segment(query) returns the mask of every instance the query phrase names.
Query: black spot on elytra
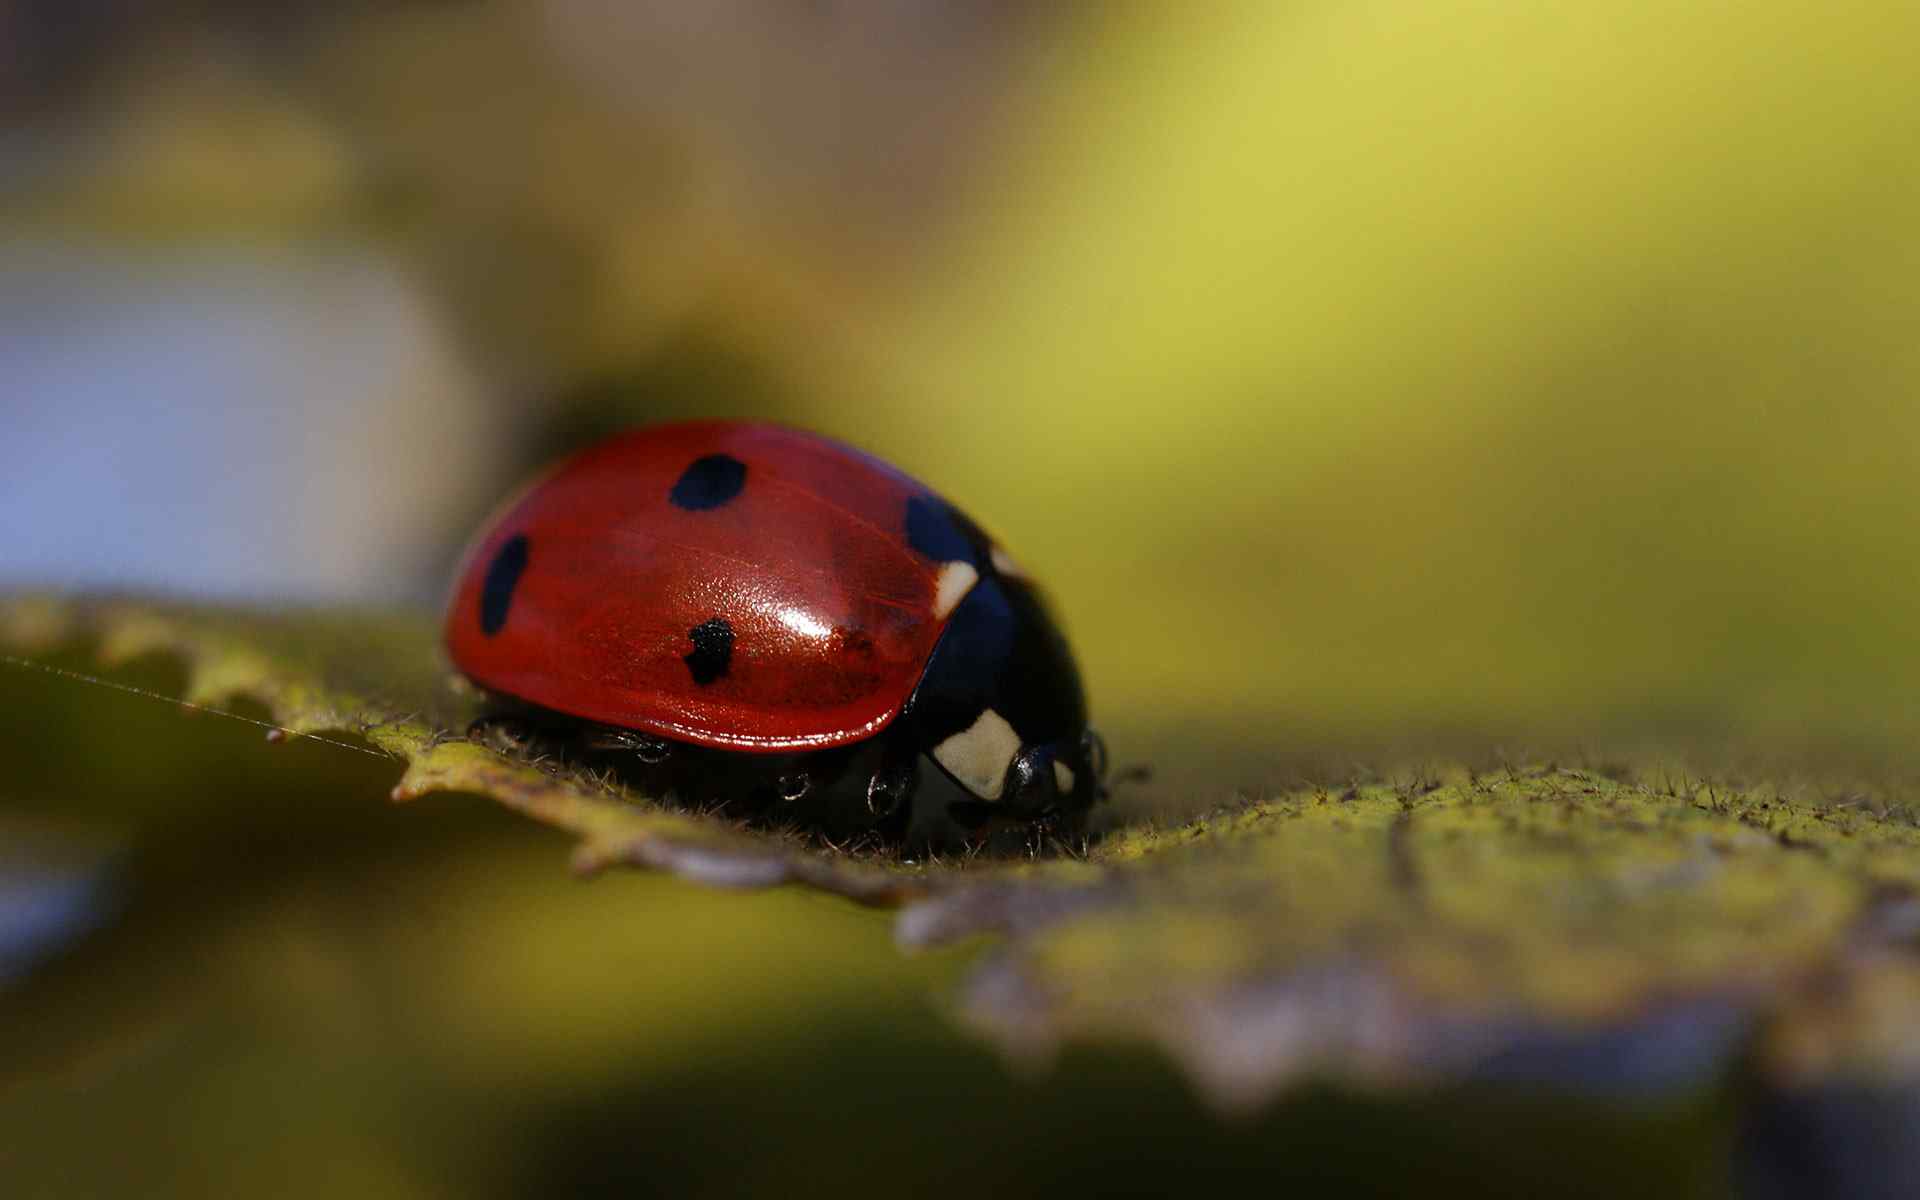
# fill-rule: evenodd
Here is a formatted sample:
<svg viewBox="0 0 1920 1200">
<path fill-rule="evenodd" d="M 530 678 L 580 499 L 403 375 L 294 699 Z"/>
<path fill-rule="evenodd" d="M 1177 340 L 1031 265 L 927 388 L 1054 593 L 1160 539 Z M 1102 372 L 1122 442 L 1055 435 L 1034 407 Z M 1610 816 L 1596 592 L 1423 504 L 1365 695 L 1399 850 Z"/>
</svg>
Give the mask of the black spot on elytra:
<svg viewBox="0 0 1920 1200">
<path fill-rule="evenodd" d="M 916 551 L 934 562 L 973 561 L 973 547 L 946 505 L 929 496 L 917 495 L 908 499 L 905 517 L 906 533 L 910 546 Z"/>
<path fill-rule="evenodd" d="M 734 639 L 733 629 L 725 619 L 715 617 L 692 628 L 689 633 L 694 649 L 683 658 L 696 684 L 704 686 L 727 674 L 729 669 Z"/>
<path fill-rule="evenodd" d="M 480 624 L 483 635 L 493 636 L 502 629 L 507 619 L 517 584 L 528 564 L 530 543 L 526 535 L 518 534 L 509 539 L 496 553 L 486 571 L 480 597 Z"/>
<path fill-rule="evenodd" d="M 703 511 L 718 508 L 733 500 L 743 489 L 747 472 L 746 464 L 726 454 L 713 454 L 699 458 L 689 465 L 670 490 L 669 499 L 676 507 L 691 511 Z"/>
</svg>

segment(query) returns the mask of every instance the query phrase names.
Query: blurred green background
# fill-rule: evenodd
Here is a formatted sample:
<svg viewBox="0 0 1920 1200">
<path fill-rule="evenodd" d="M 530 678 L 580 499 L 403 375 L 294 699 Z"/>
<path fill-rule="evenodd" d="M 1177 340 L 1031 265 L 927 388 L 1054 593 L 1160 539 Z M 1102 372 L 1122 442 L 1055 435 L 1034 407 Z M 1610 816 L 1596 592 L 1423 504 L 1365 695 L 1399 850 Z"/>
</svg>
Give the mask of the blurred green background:
<svg viewBox="0 0 1920 1200">
<path fill-rule="evenodd" d="M 1541 5 L 1429 1 L 1182 5 L 520 1 L 333 5 L 0 1 L 0 580 L 254 598 L 433 603 L 468 528 L 538 462 L 616 427 L 678 415 L 751 414 L 824 429 L 899 463 L 971 509 L 1053 588 L 1115 749 L 1205 800 L 1258 777 L 1258 763 L 1317 746 L 1457 738 L 1715 736 L 1903 754 L 1916 715 L 1920 317 L 1920 8 L 1890 1 Z M 922 1053 L 962 1080 L 926 1110 L 985 1161 L 1035 1112 L 1032 1139 L 1117 1153 L 1115 1125 L 1227 1139 L 1152 1062 L 1080 1063 L 1033 1091 L 942 1027 L 929 1006 L 953 962 L 895 961 L 882 920 L 798 897 L 711 898 L 659 880 L 566 883 L 555 846 L 489 814 L 362 812 L 375 772 L 353 788 L 206 729 L 148 773 L 172 713 L 123 738 L 119 702 L 16 677 L 0 713 L 10 761 L 36 764 L 0 786 L 4 808 L 143 865 L 77 963 L 0 991 L 13 1033 L 65 1064 L 15 1081 L 4 1102 L 68 1131 L 0 1149 L 0 1172 L 83 1159 L 96 1125 L 214 1152 L 203 1137 L 360 1175 L 295 1171 L 286 1186 L 466 1195 L 526 1178 L 419 1146 L 563 1146 L 536 1175 L 693 1135 L 752 1141 L 770 1121 L 795 1145 L 942 1155 L 942 1141 L 898 1141 Z M 200 1032 L 151 1043 L 136 1020 L 101 1078 L 63 1058 L 203 954 L 224 965 L 173 979 Z M 808 1116 L 767 1112 L 760 1062 L 774 1061 Z M 881 1063 L 883 1103 L 819 1064 Z M 238 818 L 287 858 L 228 852 Z M 1100 1110 L 1115 1070 L 1148 1116 Z M 466 1097 L 386 1087 L 392 1069 Z M 273 1087 L 317 1116 L 251 1103 Z M 317 805 L 342 824 L 295 836 Z"/>
</svg>

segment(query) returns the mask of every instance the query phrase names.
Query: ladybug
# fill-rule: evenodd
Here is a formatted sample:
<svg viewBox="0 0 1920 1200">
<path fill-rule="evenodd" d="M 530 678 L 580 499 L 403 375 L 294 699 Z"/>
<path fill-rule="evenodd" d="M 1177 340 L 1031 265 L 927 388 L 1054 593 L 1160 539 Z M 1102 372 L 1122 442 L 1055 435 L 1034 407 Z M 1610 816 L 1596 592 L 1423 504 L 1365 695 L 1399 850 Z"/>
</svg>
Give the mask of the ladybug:
<svg viewBox="0 0 1920 1200">
<path fill-rule="evenodd" d="M 504 508 L 469 549 L 445 616 L 445 640 L 454 665 L 542 737 L 560 737 L 584 755 L 612 756 L 628 777 L 686 804 L 718 804 L 822 827 L 924 844 L 977 839 L 995 830 L 1073 827 L 1104 792 L 1105 758 L 1069 647 L 1037 587 L 1002 547 L 931 489 L 881 461 L 826 437 L 770 424 L 696 420 L 641 429 L 603 441 L 560 463 Z"/>
</svg>

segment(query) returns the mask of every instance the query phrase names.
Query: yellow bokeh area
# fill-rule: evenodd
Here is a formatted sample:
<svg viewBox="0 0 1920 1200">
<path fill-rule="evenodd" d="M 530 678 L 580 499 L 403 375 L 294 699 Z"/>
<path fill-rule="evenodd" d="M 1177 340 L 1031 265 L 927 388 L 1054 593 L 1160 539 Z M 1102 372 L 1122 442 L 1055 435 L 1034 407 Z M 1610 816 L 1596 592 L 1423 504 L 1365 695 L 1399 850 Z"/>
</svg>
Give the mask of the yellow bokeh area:
<svg viewBox="0 0 1920 1200">
<path fill-rule="evenodd" d="M 1609 720 L 1679 712 L 1834 725 L 1910 715 L 1920 453 L 1920 154 L 1920 76 L 1909 64 L 1920 12 L 1896 3 L 1664 4 L 1390 3 L 1134 7 L 1067 50 L 1030 60 L 1026 90 L 1001 113 L 1014 142 L 980 215 L 942 246 L 923 292 L 871 340 L 892 409 L 829 381 L 815 412 L 947 486 L 1051 579 L 1106 712 L 1374 724 Z"/>
</svg>

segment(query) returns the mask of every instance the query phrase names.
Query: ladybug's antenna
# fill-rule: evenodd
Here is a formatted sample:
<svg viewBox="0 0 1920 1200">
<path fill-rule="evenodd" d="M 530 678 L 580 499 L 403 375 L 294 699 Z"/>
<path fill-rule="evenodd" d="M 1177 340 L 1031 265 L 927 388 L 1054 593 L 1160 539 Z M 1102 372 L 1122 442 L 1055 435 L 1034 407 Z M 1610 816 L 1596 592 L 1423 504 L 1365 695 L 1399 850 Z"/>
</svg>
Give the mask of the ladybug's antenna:
<svg viewBox="0 0 1920 1200">
<path fill-rule="evenodd" d="M 277 742 L 296 737 L 391 761 L 394 755 L 317 734 L 303 732 L 284 726 L 132 685 L 123 683 L 13 655 L 0 653 L 0 663 L 24 669 L 35 670 L 67 680 L 94 685 L 171 704 L 190 710 L 236 720 L 268 730 L 268 740 Z"/>
</svg>

